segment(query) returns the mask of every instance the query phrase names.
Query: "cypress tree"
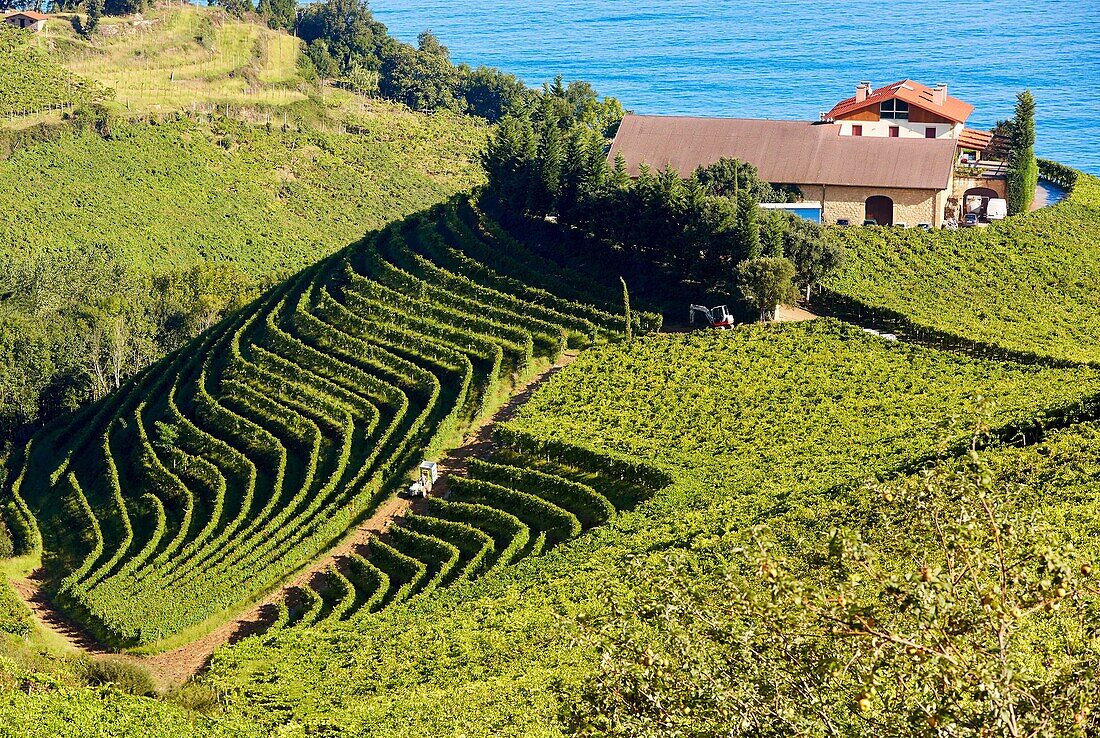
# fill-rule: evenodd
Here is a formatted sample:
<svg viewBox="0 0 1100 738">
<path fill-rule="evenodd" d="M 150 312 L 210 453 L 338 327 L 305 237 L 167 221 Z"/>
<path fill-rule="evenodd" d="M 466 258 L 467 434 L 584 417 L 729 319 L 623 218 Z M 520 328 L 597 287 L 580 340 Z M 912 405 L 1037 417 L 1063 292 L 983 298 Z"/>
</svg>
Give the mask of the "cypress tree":
<svg viewBox="0 0 1100 738">
<path fill-rule="evenodd" d="M 612 189 L 618 192 L 624 191 L 630 188 L 631 182 L 627 169 L 625 158 L 621 152 L 616 155 L 615 160 L 614 167 L 611 173 L 610 182 Z"/>
<path fill-rule="evenodd" d="M 1034 119 L 1035 103 L 1030 91 L 1026 90 L 1017 95 L 1015 116 L 1011 130 L 1011 138 L 1008 167 L 1007 196 L 1009 212 L 1013 214 L 1027 212 L 1033 200 L 1038 180 L 1038 168 L 1034 152 L 1035 134 Z"/>
<path fill-rule="evenodd" d="M 628 343 L 632 341 L 633 330 L 631 309 L 628 288 L 624 278 L 620 277 L 623 289 L 624 318 L 625 320 L 625 336 Z"/>
<path fill-rule="evenodd" d="M 748 260 L 760 258 L 762 254 L 762 248 L 759 225 L 757 218 L 758 204 L 747 189 L 739 189 L 737 193 L 737 217 L 736 236 L 742 258 Z"/>
<path fill-rule="evenodd" d="M 566 160 L 564 144 L 560 128 L 555 123 L 548 123 L 544 129 L 537 154 L 538 168 L 538 176 L 532 190 L 531 212 L 544 215 L 554 211 L 561 191 L 563 174 Z"/>
</svg>

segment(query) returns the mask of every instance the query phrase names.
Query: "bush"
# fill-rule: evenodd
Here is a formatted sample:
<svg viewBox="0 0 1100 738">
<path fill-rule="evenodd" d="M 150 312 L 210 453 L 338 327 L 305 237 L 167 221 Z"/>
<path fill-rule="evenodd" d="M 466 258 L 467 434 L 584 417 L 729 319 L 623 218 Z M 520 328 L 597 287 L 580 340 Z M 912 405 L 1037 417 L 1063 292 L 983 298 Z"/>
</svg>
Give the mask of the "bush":
<svg viewBox="0 0 1100 738">
<path fill-rule="evenodd" d="M 0 559 L 13 557 L 14 553 L 14 546 L 11 535 L 3 519 L 0 517 Z"/>
<path fill-rule="evenodd" d="M 34 630 L 34 622 L 30 611 L 8 582 L 5 580 L 0 583 L 0 631 L 23 637 L 28 635 Z"/>
<path fill-rule="evenodd" d="M 155 696 L 157 692 L 155 682 L 146 668 L 138 664 L 120 657 L 103 657 L 94 659 L 87 659 L 80 662 L 78 673 L 83 682 L 89 686 L 109 686 L 124 693 L 137 696 Z"/>
<path fill-rule="evenodd" d="M 223 707 L 222 697 L 217 690 L 205 684 L 189 683 L 172 690 L 165 695 L 165 699 L 187 710 L 208 715 L 221 712 Z"/>
</svg>

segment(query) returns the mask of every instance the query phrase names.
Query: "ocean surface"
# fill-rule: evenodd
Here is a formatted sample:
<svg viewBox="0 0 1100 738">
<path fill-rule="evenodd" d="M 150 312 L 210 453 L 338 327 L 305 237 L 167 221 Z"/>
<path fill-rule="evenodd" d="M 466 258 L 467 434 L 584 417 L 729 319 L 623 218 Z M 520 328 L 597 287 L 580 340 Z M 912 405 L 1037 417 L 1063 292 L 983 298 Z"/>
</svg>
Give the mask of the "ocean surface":
<svg viewBox="0 0 1100 738">
<path fill-rule="evenodd" d="M 602 94 L 618 97 L 629 111 L 647 113 L 815 120 L 836 102 L 853 94 L 857 82 L 868 79 L 877 87 L 908 77 L 925 83 L 948 82 L 950 93 L 977 107 L 968 125 L 983 128 L 1012 115 L 1016 93 L 1028 87 L 1037 99 L 1037 153 L 1100 175 L 1100 0 L 987 0 L 886 2 L 859 0 L 590 0 L 370 0 L 375 15 L 401 40 L 414 43 L 419 32 L 430 28 L 451 51 L 453 61 L 496 66 L 535 86 L 558 75 L 590 81 Z"/>
</svg>

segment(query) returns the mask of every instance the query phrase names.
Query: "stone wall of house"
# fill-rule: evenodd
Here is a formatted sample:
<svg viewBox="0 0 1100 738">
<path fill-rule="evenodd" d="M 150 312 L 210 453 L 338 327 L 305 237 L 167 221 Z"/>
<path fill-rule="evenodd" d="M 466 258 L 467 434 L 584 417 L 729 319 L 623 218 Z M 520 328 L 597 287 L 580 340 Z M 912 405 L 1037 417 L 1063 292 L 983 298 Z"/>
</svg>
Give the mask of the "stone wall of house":
<svg viewBox="0 0 1100 738">
<path fill-rule="evenodd" d="M 925 221 L 938 228 L 943 222 L 943 207 L 949 191 L 845 186 L 827 186 L 823 188 L 817 185 L 800 186 L 805 201 L 821 203 L 822 207 L 822 223 L 833 224 L 839 219 L 846 218 L 853 224 L 861 224 L 865 217 L 867 199 L 877 194 L 892 198 L 894 206 L 894 223 L 903 222 L 911 226 Z"/>
<path fill-rule="evenodd" d="M 956 174 L 953 179 L 953 196 L 957 198 L 961 199 L 967 190 L 973 188 L 987 188 L 996 192 L 999 198 L 1006 198 L 1007 184 L 1007 179 L 1001 178 L 963 177 Z"/>
</svg>

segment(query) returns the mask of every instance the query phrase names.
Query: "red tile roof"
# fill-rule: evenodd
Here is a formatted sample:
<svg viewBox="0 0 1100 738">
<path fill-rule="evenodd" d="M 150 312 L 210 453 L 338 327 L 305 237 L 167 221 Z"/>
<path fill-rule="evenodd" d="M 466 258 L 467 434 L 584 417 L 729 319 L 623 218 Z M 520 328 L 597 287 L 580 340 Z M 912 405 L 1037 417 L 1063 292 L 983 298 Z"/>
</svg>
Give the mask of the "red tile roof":
<svg viewBox="0 0 1100 738">
<path fill-rule="evenodd" d="M 35 11 L 21 11 L 5 16 L 5 19 L 22 16 L 38 21 L 47 20 L 49 16 Z"/>
<path fill-rule="evenodd" d="M 955 157 L 956 141 L 951 139 L 868 137 L 840 136 L 840 125 L 792 121 L 627 115 L 622 122 L 609 153 L 612 163 L 621 152 L 631 176 L 637 176 L 643 163 L 654 170 L 673 169 L 686 176 L 699 167 L 711 164 L 724 157 L 746 161 L 757 168 L 762 179 L 778 184 L 867 186 L 941 190 L 949 185 Z"/>
<path fill-rule="evenodd" d="M 958 144 L 960 147 L 982 151 L 987 150 L 992 140 L 994 134 L 990 131 L 984 131 L 968 128 L 964 128 L 958 139 Z"/>
<path fill-rule="evenodd" d="M 896 98 L 921 108 L 935 113 L 955 122 L 965 122 L 975 108 L 971 105 L 951 96 L 946 96 L 943 105 L 935 103 L 933 89 L 913 80 L 906 79 L 874 90 L 865 100 L 857 102 L 854 96 L 841 101 L 825 116 L 831 120 L 870 106 L 876 106 L 886 100 Z"/>
</svg>

